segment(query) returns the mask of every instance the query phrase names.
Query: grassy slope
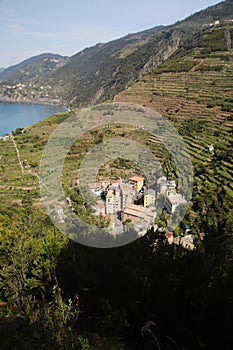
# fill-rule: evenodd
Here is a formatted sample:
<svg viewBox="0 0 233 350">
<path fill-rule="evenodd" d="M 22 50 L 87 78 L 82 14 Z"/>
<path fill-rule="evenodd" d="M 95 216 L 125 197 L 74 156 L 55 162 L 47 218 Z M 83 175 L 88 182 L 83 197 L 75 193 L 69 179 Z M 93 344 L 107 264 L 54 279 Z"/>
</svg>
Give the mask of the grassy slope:
<svg viewBox="0 0 233 350">
<path fill-rule="evenodd" d="M 0 141 L 0 153 L 1 157 L 0 170 L 0 195 L 1 201 L 16 201 L 20 203 L 26 196 L 30 195 L 31 200 L 39 201 L 39 185 L 38 180 L 39 166 L 43 148 L 50 135 L 60 122 L 70 115 L 70 113 L 62 113 L 48 118 L 32 126 L 25 128 L 23 133 L 14 137 L 17 146 L 19 151 L 20 157 L 23 167 L 23 173 L 22 171 L 13 142 L 11 139 L 7 141 Z"/>
<path fill-rule="evenodd" d="M 232 93 L 233 79 L 233 59 L 232 55 L 233 41 L 233 24 L 225 25 L 207 29 L 200 35 L 196 36 L 194 41 L 185 43 L 184 47 L 158 68 L 148 75 L 144 76 L 141 80 L 126 91 L 116 96 L 115 100 L 142 104 L 159 112 L 173 122 L 186 142 L 194 164 L 197 183 L 203 184 L 206 182 L 214 188 L 222 183 L 229 195 L 233 195 L 233 187 L 232 180 L 233 170 L 231 149 L 232 145 L 233 107 Z M 213 143 L 215 149 L 214 157 L 207 147 Z"/>
</svg>

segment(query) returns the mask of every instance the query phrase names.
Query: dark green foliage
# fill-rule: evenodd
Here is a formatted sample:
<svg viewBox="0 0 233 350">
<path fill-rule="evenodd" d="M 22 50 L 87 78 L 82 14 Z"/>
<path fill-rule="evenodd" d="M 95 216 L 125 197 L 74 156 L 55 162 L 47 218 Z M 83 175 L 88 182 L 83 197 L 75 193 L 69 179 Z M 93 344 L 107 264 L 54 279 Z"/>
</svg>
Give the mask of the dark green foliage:
<svg viewBox="0 0 233 350">
<path fill-rule="evenodd" d="M 218 30 L 214 30 L 206 36 L 202 34 L 201 36 L 197 37 L 197 39 L 193 41 L 194 46 L 196 45 L 202 48 L 201 53 L 204 54 L 209 54 L 212 52 L 222 51 L 226 51 L 227 50 L 227 46 L 225 38 L 225 33 L 224 29 L 220 29 Z"/>
<path fill-rule="evenodd" d="M 1 268 L 0 281 L 0 288 L 2 300 L 7 301 L 6 305 L 0 306 L 0 331 L 1 349 L 8 349 L 14 347 L 24 350 L 31 350 L 32 346 L 36 349 L 68 349 L 89 350 L 88 343 L 74 329 L 79 313 L 78 303 L 73 300 L 64 299 L 57 280 L 56 271 L 60 253 L 67 243 L 67 239 L 57 232 L 46 215 L 39 211 L 32 210 L 31 203 L 25 200 L 23 204 L 24 208 L 8 209 L 1 207 L 0 224 L 0 247 L 1 253 L 0 264 Z"/>
<path fill-rule="evenodd" d="M 198 221 L 198 229 L 203 229 L 207 235 L 205 242 L 199 244 L 199 249 L 193 252 L 189 252 L 178 246 L 170 246 L 165 243 L 163 233 L 149 232 L 146 236 L 131 244 L 120 248 L 110 249 L 94 249 L 78 245 L 59 234 L 44 214 L 31 209 L 31 205 L 25 199 L 23 211 L 20 207 L 1 207 L 0 226 L 1 262 L 0 287 L 2 300 L 8 303 L 7 309 L 1 308 L 0 335 L 2 350 L 16 345 L 19 350 L 30 349 L 31 344 L 39 350 L 44 343 L 44 349 L 89 349 L 85 337 L 89 337 L 90 349 L 137 349 L 154 349 L 153 337 L 146 333 L 143 339 L 140 330 L 151 319 L 156 324 L 151 329 L 162 349 L 173 349 L 170 338 L 177 343 L 177 348 L 200 349 L 221 348 L 223 341 L 225 350 L 231 349 L 232 335 L 230 331 L 232 315 L 232 285 L 233 263 L 232 227 L 233 219 L 232 214 L 229 210 L 229 199 L 223 187 L 214 196 L 203 188 L 203 197 L 194 195 L 195 213 L 199 212 Z M 192 211 L 187 215 L 187 222 L 192 222 Z M 204 203 L 200 203 L 199 198 L 204 199 Z"/>
<path fill-rule="evenodd" d="M 220 261 L 215 258 L 216 251 L 214 246 L 206 248 L 206 253 L 200 250 L 193 253 L 186 252 L 182 249 L 165 245 L 158 235 L 151 232 L 146 237 L 128 246 L 111 250 L 96 250 L 75 245 L 71 243 L 67 251 L 61 257 L 62 262 L 67 261 L 68 265 L 58 268 L 63 288 L 71 295 L 76 291 L 80 291 L 80 295 L 83 302 L 83 311 L 80 320 L 80 327 L 91 332 L 97 329 L 102 336 L 110 337 L 117 335 L 126 337 L 131 349 L 154 349 L 154 345 L 147 339 L 141 338 L 140 330 L 147 320 L 153 320 L 156 324 L 154 331 L 164 349 L 170 349 L 166 340 L 166 336 L 172 337 L 177 343 L 190 349 L 207 349 L 213 346 L 221 347 L 223 341 L 226 349 L 230 349 L 232 335 L 229 331 L 232 306 L 232 300 L 228 291 L 231 286 L 232 261 L 221 254 Z M 216 329 L 216 322 L 220 317 L 222 324 L 218 322 L 218 332 L 213 333 L 212 329 Z M 219 295 L 220 290 L 225 290 L 225 300 Z M 223 276 L 221 271 L 224 266 L 225 276 Z M 222 243 L 226 240 L 223 235 Z M 226 262 L 228 266 L 226 270 L 225 266 Z M 95 318 L 89 317 L 94 314 Z M 229 230 L 228 235 L 232 236 Z M 84 271 L 88 270 L 88 274 Z"/>
<path fill-rule="evenodd" d="M 15 136 L 20 135 L 22 132 L 23 128 L 16 128 L 16 130 L 14 131 L 12 131 L 12 135 Z"/>
</svg>

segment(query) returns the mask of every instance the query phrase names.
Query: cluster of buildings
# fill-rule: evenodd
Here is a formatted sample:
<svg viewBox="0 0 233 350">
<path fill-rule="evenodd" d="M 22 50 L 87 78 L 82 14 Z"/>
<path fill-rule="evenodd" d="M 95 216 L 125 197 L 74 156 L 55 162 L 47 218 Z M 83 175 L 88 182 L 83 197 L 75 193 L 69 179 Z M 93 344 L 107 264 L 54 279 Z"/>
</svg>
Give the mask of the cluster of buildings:
<svg viewBox="0 0 233 350">
<path fill-rule="evenodd" d="M 169 244 L 174 244 L 183 246 L 183 248 L 187 249 L 192 251 L 195 250 L 194 239 L 192 235 L 186 230 L 186 232 L 184 236 L 174 237 L 174 236 L 173 232 L 169 232 L 165 234 L 166 239 Z"/>
<path fill-rule="evenodd" d="M 124 231 L 126 225 L 133 226 L 136 231 L 140 234 L 144 234 L 154 225 L 156 217 L 156 200 L 158 196 L 163 195 L 165 196 L 165 208 L 171 215 L 180 204 L 188 204 L 182 196 L 176 192 L 176 182 L 167 180 L 166 176 L 158 178 L 156 189 L 148 188 L 145 185 L 145 179 L 142 177 L 137 175 L 132 177 L 126 182 L 119 180 L 112 181 L 100 184 L 98 187 L 92 188 L 92 192 L 96 195 L 102 194 L 102 199 L 96 201 L 93 206 L 94 212 L 96 216 L 102 216 L 109 220 L 111 228 L 119 233 Z"/>
<path fill-rule="evenodd" d="M 165 197 L 165 208 L 169 214 L 170 214 L 174 213 L 177 207 L 181 205 L 185 205 L 188 203 L 187 202 L 183 196 L 179 193 L 177 193 L 176 186 L 176 182 L 173 180 L 168 180 L 165 176 L 158 178 L 157 185 L 157 196 L 162 195 L 166 196 Z"/>
<path fill-rule="evenodd" d="M 103 199 L 97 201 L 93 206 L 96 216 L 101 215 L 110 221 L 110 225 L 113 229 L 117 229 L 122 232 L 125 228 L 125 224 L 131 225 L 140 233 L 145 233 L 154 223 L 156 216 L 155 206 L 156 198 L 156 192 L 151 189 L 146 189 L 144 185 L 145 179 L 142 177 L 137 175 L 132 177 L 126 182 L 119 180 L 112 181 L 108 183 L 102 184 L 103 189 L 95 188 L 93 192 L 97 194 L 101 191 Z"/>
<path fill-rule="evenodd" d="M 194 240 L 191 234 L 191 230 L 189 225 L 185 225 L 186 229 L 180 237 L 175 237 L 173 232 L 168 232 L 162 227 L 159 228 L 155 223 L 157 215 L 157 200 L 160 196 L 164 196 L 164 208 L 169 214 L 173 213 L 180 204 L 187 205 L 187 201 L 176 190 L 176 182 L 172 180 L 168 180 L 165 176 L 159 178 L 155 184 L 156 190 L 146 187 L 144 178 L 136 175 L 132 177 L 126 182 L 121 180 L 105 181 L 98 184 L 89 184 L 89 188 L 96 198 L 95 202 L 92 206 L 96 217 L 103 217 L 108 221 L 109 227 L 113 234 L 121 234 L 125 231 L 127 231 L 129 227 L 133 227 L 139 236 L 145 235 L 148 230 L 153 227 L 155 231 L 163 232 L 165 238 L 169 244 L 181 245 L 186 249 L 193 251 L 195 249 Z M 58 221 L 64 223 L 64 213 L 61 207 L 56 207 L 55 214 Z M 67 196 L 66 203 L 71 210 L 73 210 L 71 199 Z"/>
<path fill-rule="evenodd" d="M 10 136 L 8 135 L 4 135 L 6 136 L 0 136 L 0 140 L 2 141 L 6 141 L 9 140 Z"/>
<path fill-rule="evenodd" d="M 224 20 L 215 20 L 215 21 L 211 23 L 207 23 L 202 26 L 204 27 L 212 27 L 217 26 L 221 24 L 228 23 L 233 23 L 233 19 L 226 19 Z"/>
</svg>

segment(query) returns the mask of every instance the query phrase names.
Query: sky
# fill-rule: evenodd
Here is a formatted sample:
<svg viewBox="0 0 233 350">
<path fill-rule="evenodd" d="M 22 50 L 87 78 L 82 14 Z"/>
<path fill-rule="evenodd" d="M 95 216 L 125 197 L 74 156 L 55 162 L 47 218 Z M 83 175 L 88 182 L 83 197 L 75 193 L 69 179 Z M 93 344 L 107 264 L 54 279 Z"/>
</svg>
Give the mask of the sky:
<svg viewBox="0 0 233 350">
<path fill-rule="evenodd" d="M 5 68 L 18 63 L 25 59 L 46 52 L 51 52 L 70 56 L 88 47 L 100 42 L 106 42 L 123 36 L 132 33 L 147 29 L 161 24 L 165 25 L 174 23 L 202 9 L 220 2 L 212 0 L 145 0 L 141 1 L 137 0 L 67 0 L 63 1 L 55 0 L 0 0 L 0 45 L 1 49 L 0 60 L 0 66 Z"/>
</svg>

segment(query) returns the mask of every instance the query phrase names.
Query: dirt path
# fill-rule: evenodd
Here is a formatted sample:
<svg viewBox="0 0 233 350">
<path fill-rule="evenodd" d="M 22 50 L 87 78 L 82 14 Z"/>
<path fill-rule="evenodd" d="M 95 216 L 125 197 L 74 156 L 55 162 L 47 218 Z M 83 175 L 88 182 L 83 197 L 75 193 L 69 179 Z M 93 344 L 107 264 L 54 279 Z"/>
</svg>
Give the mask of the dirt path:
<svg viewBox="0 0 233 350">
<path fill-rule="evenodd" d="M 32 170 L 28 170 L 28 174 L 29 173 L 33 176 L 37 178 L 38 180 L 39 185 L 41 186 L 42 185 L 49 193 L 49 189 L 48 188 L 37 173 L 37 172 Z"/>
<path fill-rule="evenodd" d="M 201 65 L 204 61 L 204 59 L 200 59 L 202 60 L 189 71 L 193 72 L 195 71 L 200 67 L 198 66 L 202 66 Z"/>
<path fill-rule="evenodd" d="M 231 52 L 232 52 L 231 41 L 231 37 L 230 30 L 227 30 L 225 35 L 226 37 L 227 45 L 227 49 Z"/>
<path fill-rule="evenodd" d="M 25 174 L 25 170 L 24 169 L 23 164 L 20 157 L 20 153 L 14 138 L 12 134 L 11 137 L 11 138 L 13 142 L 16 152 L 18 160 L 21 170 L 22 174 Z M 27 170 L 27 174 L 28 173 L 37 178 L 40 185 L 41 185 L 45 187 L 47 191 L 49 191 L 47 187 L 40 178 L 38 174 L 35 171 L 31 170 Z"/>
<path fill-rule="evenodd" d="M 18 160 L 21 170 L 22 174 L 24 174 L 24 169 L 23 164 L 21 160 L 19 150 L 16 143 L 13 135 L 11 133 L 11 138 L 13 142 L 16 152 Z"/>
</svg>

